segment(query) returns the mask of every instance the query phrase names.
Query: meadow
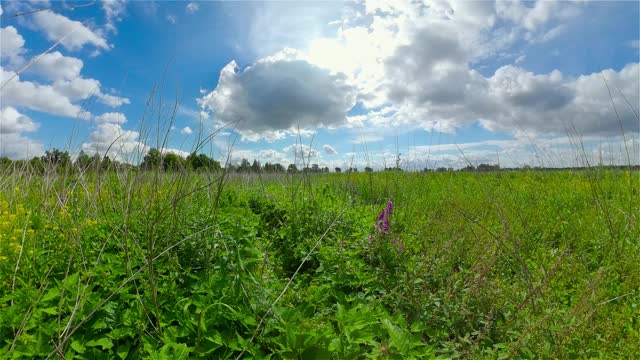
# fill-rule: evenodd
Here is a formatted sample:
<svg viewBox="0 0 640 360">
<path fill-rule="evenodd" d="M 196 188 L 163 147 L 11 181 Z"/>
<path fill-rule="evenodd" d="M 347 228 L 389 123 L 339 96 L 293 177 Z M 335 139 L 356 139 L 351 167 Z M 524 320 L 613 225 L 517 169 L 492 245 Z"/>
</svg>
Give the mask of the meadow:
<svg viewBox="0 0 640 360">
<path fill-rule="evenodd" d="M 389 172 L 327 174 L 230 174 L 219 171 L 208 172 L 144 170 L 65 172 L 51 170 L 41 174 L 9 168 L 0 174 L 0 358 L 131 359 L 243 358 L 248 359 L 511 359 L 640 359 L 640 173 L 627 169 L 592 168 L 571 171 L 510 171 L 425 173 Z"/>
</svg>

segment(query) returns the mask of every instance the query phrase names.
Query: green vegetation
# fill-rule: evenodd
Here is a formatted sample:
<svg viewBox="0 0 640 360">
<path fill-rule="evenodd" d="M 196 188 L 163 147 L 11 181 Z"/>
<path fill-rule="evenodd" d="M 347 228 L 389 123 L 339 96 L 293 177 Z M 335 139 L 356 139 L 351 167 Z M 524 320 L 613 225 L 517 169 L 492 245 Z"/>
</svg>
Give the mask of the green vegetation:
<svg viewBox="0 0 640 360">
<path fill-rule="evenodd" d="M 183 161 L 157 153 L 146 156 L 143 168 L 97 166 L 87 155 L 70 165 L 70 158 L 52 152 L 33 167 L 6 167 L 0 175 L 0 358 L 132 359 L 241 358 L 265 359 L 558 358 L 632 359 L 640 357 L 640 201 L 640 173 L 628 170 L 595 168 L 576 171 L 446 172 L 410 173 L 397 171 L 326 174 L 273 167 L 269 174 L 224 173 L 217 162 L 194 155 Z M 96 171 L 51 171 L 53 165 L 87 169 L 93 165 Z"/>
</svg>

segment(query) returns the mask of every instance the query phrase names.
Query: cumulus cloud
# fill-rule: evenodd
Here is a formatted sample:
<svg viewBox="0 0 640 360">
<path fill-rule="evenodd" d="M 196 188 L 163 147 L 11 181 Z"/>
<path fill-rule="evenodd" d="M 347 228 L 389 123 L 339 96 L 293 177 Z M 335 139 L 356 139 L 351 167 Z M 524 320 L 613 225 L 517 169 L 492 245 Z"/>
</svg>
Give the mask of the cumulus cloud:
<svg viewBox="0 0 640 360">
<path fill-rule="evenodd" d="M 191 2 L 186 5 L 185 10 L 188 14 L 193 14 L 198 11 L 200 7 L 198 3 L 194 2 Z"/>
<path fill-rule="evenodd" d="M 123 113 L 117 112 L 108 112 L 100 115 L 95 118 L 96 123 L 97 122 L 104 123 L 123 124 L 127 121 L 126 117 Z"/>
<path fill-rule="evenodd" d="M 77 58 L 64 56 L 57 51 L 48 53 L 40 57 L 29 69 L 43 75 L 50 80 L 68 80 L 80 77 L 79 76 L 84 64 L 83 61 Z"/>
<path fill-rule="evenodd" d="M 18 107 L 23 106 L 35 110 L 72 117 L 78 116 L 81 112 L 80 106 L 73 104 L 68 96 L 62 93 L 60 89 L 50 85 L 43 85 L 28 81 L 23 81 L 18 76 L 7 82 L 2 91 L 2 98 L 3 106 L 5 105 Z M 10 71 L 6 71 L 0 68 L 0 83 L 4 84 L 7 80 L 16 74 Z M 70 91 L 72 89 L 65 89 Z"/>
<path fill-rule="evenodd" d="M 137 131 L 125 130 L 119 124 L 113 123 L 100 123 L 95 126 L 90 135 L 88 141 L 81 145 L 81 149 L 88 154 L 100 154 L 101 156 L 108 155 L 111 159 L 133 163 L 136 163 L 147 151 L 148 147 L 139 141 L 139 134 Z"/>
<path fill-rule="evenodd" d="M 360 21 L 344 21 L 336 39 L 322 39 L 313 43 L 309 51 L 312 62 L 337 71 L 343 71 L 358 90 L 358 99 L 368 112 L 346 118 L 342 125 L 354 134 L 354 138 L 380 139 L 391 130 L 397 134 L 419 129 L 434 130 L 453 133 L 460 127 L 479 121 L 488 129 L 519 133 L 526 132 L 564 134 L 571 128 L 586 134 L 615 134 L 620 128 L 602 77 L 606 78 L 614 92 L 613 96 L 618 108 L 625 131 L 638 131 L 637 119 L 621 94 L 628 99 L 638 99 L 638 64 L 630 64 L 620 71 L 607 70 L 574 78 L 567 78 L 558 70 L 545 73 L 533 73 L 515 65 L 506 65 L 498 68 L 494 74 L 486 75 L 473 68 L 476 62 L 489 57 L 508 57 L 508 52 L 516 42 L 545 42 L 568 30 L 569 25 L 558 23 L 580 14 L 581 4 L 541 1 L 528 5 L 518 2 L 451 2 L 443 1 L 426 5 L 418 2 L 397 4 L 390 2 L 364 2 L 364 11 L 369 18 L 366 26 Z M 347 59 L 334 63 L 321 55 L 337 52 Z M 511 56 L 516 63 L 522 62 L 523 55 L 516 60 L 517 53 Z M 341 51 L 356 47 L 358 52 Z"/>
<path fill-rule="evenodd" d="M 212 111 L 220 122 L 232 124 L 246 140 L 256 140 L 261 138 L 274 139 L 282 138 L 287 134 L 296 132 L 298 128 L 305 129 L 341 124 L 345 119 L 345 113 L 355 105 L 355 93 L 353 88 L 346 83 L 346 77 L 341 74 L 333 74 L 327 70 L 314 65 L 298 57 L 297 53 L 290 51 L 284 51 L 275 56 L 262 59 L 244 70 L 239 70 L 234 60 L 222 69 L 216 89 L 198 100 L 199 104 L 205 109 Z"/>
<path fill-rule="evenodd" d="M 25 132 L 31 132 L 37 130 L 39 124 L 35 123 L 32 119 L 18 112 L 15 108 L 9 106 L 4 108 L 0 109 L 0 134 L 11 134 Z"/>
<path fill-rule="evenodd" d="M 103 36 L 87 27 L 81 22 L 70 19 L 62 15 L 53 12 L 49 10 L 36 12 L 32 15 L 34 24 L 44 32 L 48 40 L 55 42 L 67 36 L 61 43 L 67 50 L 78 50 L 84 46 L 89 44 L 101 49 L 108 50 L 110 47 L 106 40 Z"/>
<path fill-rule="evenodd" d="M 324 152 L 330 155 L 338 154 L 337 153 L 337 151 L 331 146 L 327 144 L 323 145 Z"/>
<path fill-rule="evenodd" d="M 174 15 L 168 14 L 166 17 L 167 21 L 171 23 L 171 24 L 175 24 L 176 22 L 176 17 Z"/>
<path fill-rule="evenodd" d="M 39 142 L 24 136 L 22 132 L 32 132 L 37 130 L 40 125 L 27 116 L 20 113 L 13 107 L 9 106 L 0 109 L 0 156 L 6 156 L 15 159 L 27 159 L 32 157 L 41 155 L 44 149 L 43 145 Z"/>
<path fill-rule="evenodd" d="M 532 7 L 527 6 L 523 1 L 497 1 L 495 6 L 497 14 L 502 18 L 510 20 L 515 24 L 521 25 L 527 30 L 532 31 L 537 29 L 553 20 L 566 19 L 579 15 L 580 4 L 564 1 L 536 1 Z"/>
<path fill-rule="evenodd" d="M 11 26 L 0 28 L 0 58 L 8 60 L 9 64 L 16 65 L 21 64 L 24 60 L 22 56 L 25 50 L 23 47 L 25 43 L 24 39 L 17 31 L 15 27 Z"/>
<path fill-rule="evenodd" d="M 188 135 L 193 133 L 191 132 L 193 132 L 191 128 L 187 126 L 188 127 L 185 127 L 180 131 L 182 135 L 183 134 Z"/>
<path fill-rule="evenodd" d="M 306 145 L 302 144 L 293 144 L 288 146 L 283 149 L 284 152 L 292 154 L 298 161 L 303 160 L 314 157 L 319 157 L 320 153 L 316 150 Z"/>
<path fill-rule="evenodd" d="M 44 147 L 42 143 L 21 135 L 20 133 L 10 133 L 6 134 L 0 133 L 0 156 L 5 156 L 15 160 L 28 159 L 37 156 L 41 156 L 44 152 Z"/>
</svg>

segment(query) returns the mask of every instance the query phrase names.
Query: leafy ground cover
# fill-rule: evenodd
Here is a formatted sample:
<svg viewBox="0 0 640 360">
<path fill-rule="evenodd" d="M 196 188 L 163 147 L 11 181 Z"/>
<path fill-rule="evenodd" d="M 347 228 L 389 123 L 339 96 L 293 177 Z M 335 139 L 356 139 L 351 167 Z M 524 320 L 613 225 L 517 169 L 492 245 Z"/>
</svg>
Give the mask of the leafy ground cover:
<svg viewBox="0 0 640 360">
<path fill-rule="evenodd" d="M 139 171 L 34 175 L 10 171 L 0 175 L 0 358 L 132 359 L 237 358 L 253 359 L 464 358 L 640 358 L 640 194 L 640 173 L 621 170 L 588 169 L 580 171 L 523 171 L 480 173 L 378 173 L 267 175 L 234 175 Z"/>
</svg>

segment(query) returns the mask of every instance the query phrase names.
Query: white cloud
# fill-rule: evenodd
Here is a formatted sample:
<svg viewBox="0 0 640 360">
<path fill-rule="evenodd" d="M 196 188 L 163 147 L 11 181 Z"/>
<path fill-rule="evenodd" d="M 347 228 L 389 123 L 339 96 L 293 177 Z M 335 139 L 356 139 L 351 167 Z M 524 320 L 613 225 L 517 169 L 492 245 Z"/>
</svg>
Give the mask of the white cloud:
<svg viewBox="0 0 640 360">
<path fill-rule="evenodd" d="M 8 59 L 9 63 L 15 66 L 20 64 L 24 61 L 22 57 L 25 50 L 23 47 L 25 43 L 24 39 L 17 31 L 15 27 L 11 26 L 0 28 L 0 57 L 4 59 Z"/>
<path fill-rule="evenodd" d="M 242 136 L 244 140 L 271 139 L 278 139 L 290 134 L 295 134 L 298 129 L 308 130 L 323 126 L 330 126 L 344 122 L 346 112 L 355 105 L 355 93 L 353 88 L 346 83 L 346 76 L 339 74 L 333 74 L 300 58 L 297 52 L 286 50 L 271 57 L 264 58 L 242 71 L 238 71 L 236 63 L 232 61 L 221 70 L 217 88 L 197 101 L 206 110 L 211 110 L 222 124 L 230 123 Z"/>
<path fill-rule="evenodd" d="M 182 134 L 188 135 L 193 133 L 191 132 L 193 132 L 191 128 L 187 126 L 188 127 L 184 127 L 180 132 Z"/>
<path fill-rule="evenodd" d="M 39 142 L 31 139 L 22 135 L 23 132 L 32 132 L 37 130 L 40 125 L 27 116 L 20 113 L 13 107 L 8 106 L 0 109 L 0 156 L 6 156 L 13 159 L 27 159 L 32 157 L 41 155 L 44 150 L 43 145 Z"/>
<path fill-rule="evenodd" d="M 193 14 L 198 11 L 200 7 L 198 3 L 194 2 L 191 2 L 186 5 L 185 9 L 188 14 Z"/>
<path fill-rule="evenodd" d="M 127 122 L 126 116 L 122 113 L 118 112 L 108 112 L 100 115 L 95 118 L 95 121 L 103 123 L 123 124 Z"/>
<path fill-rule="evenodd" d="M 121 106 L 124 104 L 130 104 L 130 100 L 127 98 L 108 94 L 100 93 L 95 94 L 98 98 L 100 102 L 111 107 L 116 108 Z"/>
<path fill-rule="evenodd" d="M 29 69 L 43 75 L 53 81 L 63 79 L 68 80 L 78 78 L 83 67 L 83 61 L 77 58 L 64 56 L 59 51 L 53 51 L 55 52 L 48 53 L 39 58 Z"/>
<path fill-rule="evenodd" d="M 176 22 L 176 17 L 174 15 L 170 14 L 169 13 L 166 17 L 167 21 L 171 23 L 171 24 L 175 24 Z"/>
<path fill-rule="evenodd" d="M 161 150 L 162 155 L 163 154 L 174 154 L 184 158 L 188 157 L 190 154 L 189 152 L 177 149 L 171 148 L 165 148 Z"/>
<path fill-rule="evenodd" d="M 59 80 L 53 83 L 53 88 L 61 94 L 68 98 L 70 101 L 83 100 L 100 93 L 100 82 L 94 79 L 76 78 L 69 80 Z"/>
<path fill-rule="evenodd" d="M 11 134 L 25 132 L 32 132 L 38 129 L 39 124 L 35 123 L 32 119 L 18 112 L 15 108 L 9 106 L 4 108 L 0 109 L 0 134 Z"/>
<path fill-rule="evenodd" d="M 98 48 L 106 50 L 110 48 L 105 38 L 87 27 L 81 22 L 70 19 L 62 15 L 54 13 L 50 10 L 38 11 L 32 15 L 35 25 L 43 31 L 49 41 L 58 41 L 64 37 L 68 36 L 60 43 L 66 48 L 70 50 L 78 50 L 84 46 L 90 44 Z"/>
<path fill-rule="evenodd" d="M 331 146 L 327 144 L 323 145 L 324 152 L 330 155 L 338 154 L 337 153 L 337 151 Z"/>
<path fill-rule="evenodd" d="M 278 163 L 284 166 L 293 162 L 291 158 L 286 154 L 273 149 L 250 150 L 246 149 L 233 149 L 230 155 L 230 163 L 235 164 L 241 163 L 242 159 L 246 159 L 249 161 L 257 160 L 263 165 L 268 162 L 271 163 Z M 226 159 L 226 154 L 223 154 L 223 159 Z"/>
<path fill-rule="evenodd" d="M 126 0 L 102 0 L 102 8 L 105 14 L 105 17 L 107 22 L 105 26 L 107 30 L 112 32 L 116 32 L 115 24 L 121 20 L 126 10 Z"/>
<path fill-rule="evenodd" d="M 102 156 L 107 155 L 114 160 L 123 161 L 131 163 L 135 163 L 139 162 L 147 151 L 148 147 L 139 141 L 139 133 L 135 131 L 122 129 L 121 124 L 109 123 L 98 123 L 92 131 L 89 137 L 89 141 L 82 144 L 80 149 L 89 154 L 93 154 L 97 153 Z"/>
<path fill-rule="evenodd" d="M 578 15 L 581 4 L 574 2 L 550 0 L 552 1 L 536 1 L 531 8 L 522 1 L 496 1 L 496 11 L 499 16 L 505 19 L 511 20 L 514 24 L 523 26 L 527 30 L 532 31 L 536 30 L 553 20 L 563 19 L 567 19 Z"/>
<path fill-rule="evenodd" d="M 44 152 L 44 148 L 43 144 L 39 142 L 24 136 L 18 133 L 14 133 L 4 134 L 0 133 L 0 156 L 6 156 L 14 160 L 27 159 L 37 156 L 41 156 Z"/>
<path fill-rule="evenodd" d="M 287 153 L 291 153 L 298 162 L 302 160 L 306 161 L 307 159 L 320 156 L 320 153 L 316 150 L 306 145 L 302 144 L 293 144 L 288 146 L 283 149 Z"/>
<path fill-rule="evenodd" d="M 9 81 L 2 90 L 2 98 L 3 106 L 11 106 L 18 107 L 23 106 L 35 110 L 42 111 L 58 115 L 62 115 L 72 117 L 77 117 L 81 112 L 80 106 L 73 104 L 69 98 L 59 90 L 62 89 L 49 85 L 43 85 L 28 81 L 21 81 L 20 76 L 16 76 L 13 80 Z M 14 72 L 6 71 L 0 67 L 0 83 L 3 83 L 14 75 Z"/>
</svg>

